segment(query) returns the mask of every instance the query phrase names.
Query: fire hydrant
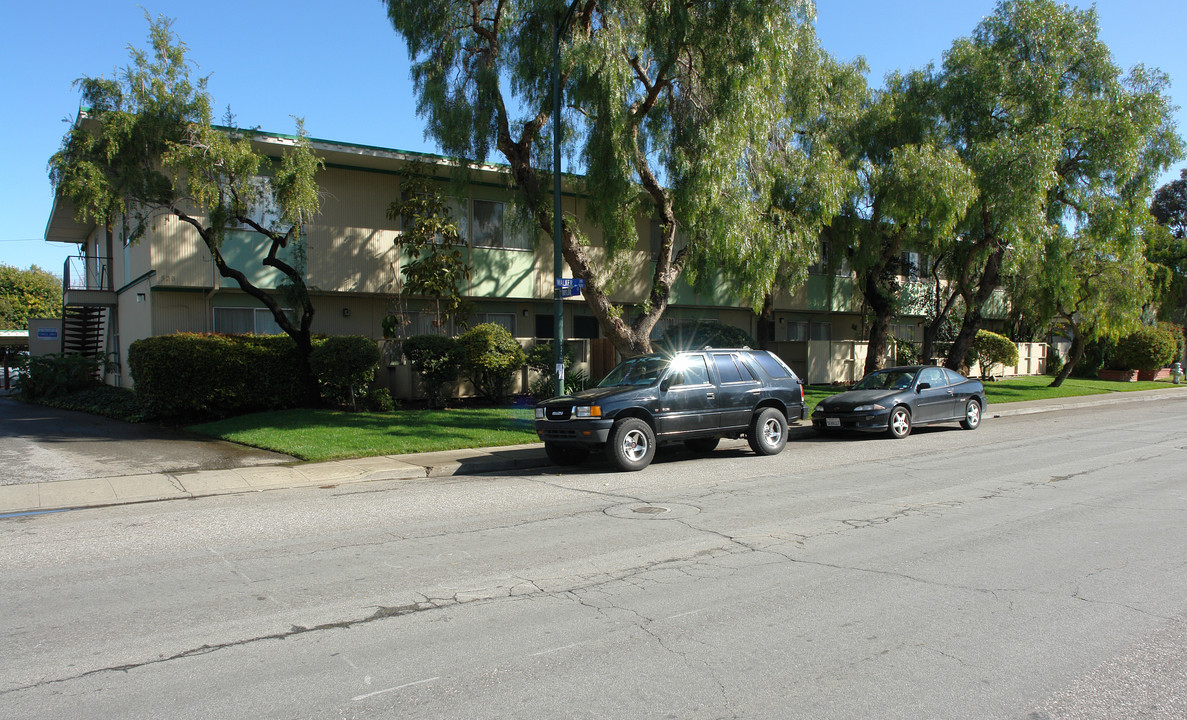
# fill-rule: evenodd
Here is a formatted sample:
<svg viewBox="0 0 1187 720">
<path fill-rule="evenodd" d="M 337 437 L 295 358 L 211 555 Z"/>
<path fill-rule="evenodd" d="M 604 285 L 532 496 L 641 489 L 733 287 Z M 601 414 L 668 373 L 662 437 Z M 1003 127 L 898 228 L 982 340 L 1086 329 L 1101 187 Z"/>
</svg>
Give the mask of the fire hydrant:
<svg viewBox="0 0 1187 720">
<path fill-rule="evenodd" d="M 1174 385 L 1175 384 L 1180 384 L 1184 374 L 1181 363 L 1176 361 L 1172 366 L 1171 372 Z"/>
</svg>

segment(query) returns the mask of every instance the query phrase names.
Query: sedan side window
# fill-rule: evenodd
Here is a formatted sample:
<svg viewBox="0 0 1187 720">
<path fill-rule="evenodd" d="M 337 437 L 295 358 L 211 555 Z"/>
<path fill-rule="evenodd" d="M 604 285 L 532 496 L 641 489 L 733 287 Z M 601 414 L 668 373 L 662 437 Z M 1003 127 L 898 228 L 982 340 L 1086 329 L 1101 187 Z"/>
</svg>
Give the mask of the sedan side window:
<svg viewBox="0 0 1187 720">
<path fill-rule="evenodd" d="M 920 375 L 919 380 L 920 384 L 926 383 L 933 387 L 944 387 L 948 385 L 943 371 L 937 368 L 926 368 Z"/>
</svg>

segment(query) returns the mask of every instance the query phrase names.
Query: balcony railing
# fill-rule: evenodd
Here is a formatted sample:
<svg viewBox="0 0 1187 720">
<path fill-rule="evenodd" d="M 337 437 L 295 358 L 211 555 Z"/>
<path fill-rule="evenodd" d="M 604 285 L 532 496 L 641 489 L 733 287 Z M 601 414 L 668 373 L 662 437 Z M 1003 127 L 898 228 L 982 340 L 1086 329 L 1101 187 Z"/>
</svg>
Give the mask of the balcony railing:
<svg viewBox="0 0 1187 720">
<path fill-rule="evenodd" d="M 63 274 L 63 291 L 78 290 L 93 290 L 110 292 L 114 290 L 110 271 L 111 259 L 106 257 L 70 256 L 65 260 Z"/>
</svg>

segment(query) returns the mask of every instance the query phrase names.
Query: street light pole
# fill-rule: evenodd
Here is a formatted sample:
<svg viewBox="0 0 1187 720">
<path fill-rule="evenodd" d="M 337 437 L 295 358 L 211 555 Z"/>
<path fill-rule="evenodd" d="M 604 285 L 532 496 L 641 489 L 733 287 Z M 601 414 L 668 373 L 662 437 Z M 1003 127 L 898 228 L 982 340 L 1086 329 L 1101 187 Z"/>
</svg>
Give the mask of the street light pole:
<svg viewBox="0 0 1187 720">
<path fill-rule="evenodd" d="M 552 83 L 553 105 L 552 125 L 554 198 L 553 202 L 554 296 L 554 355 L 556 374 L 556 395 L 563 395 L 565 388 L 564 365 L 564 334 L 562 289 L 559 282 L 563 275 L 562 240 L 563 227 L 561 194 L 562 190 L 560 156 L 561 120 L 560 43 L 560 37 L 571 21 L 580 0 L 574 0 L 569 6 L 563 18 L 554 25 L 552 64 Z"/>
</svg>

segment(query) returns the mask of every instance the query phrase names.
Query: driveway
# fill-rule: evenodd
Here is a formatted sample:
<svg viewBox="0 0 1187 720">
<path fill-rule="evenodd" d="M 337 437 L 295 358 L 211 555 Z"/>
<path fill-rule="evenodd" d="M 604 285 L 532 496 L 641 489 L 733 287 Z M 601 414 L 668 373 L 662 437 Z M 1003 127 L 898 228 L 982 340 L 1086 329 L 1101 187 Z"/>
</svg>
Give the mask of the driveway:
<svg viewBox="0 0 1187 720">
<path fill-rule="evenodd" d="M 289 456 L 195 436 L 181 431 L 148 424 L 132 424 L 79 412 L 66 411 L 23 403 L 7 397 L 0 397 L 0 485 L 6 485 L 117 476 L 272 465 L 296 460 Z"/>
</svg>

